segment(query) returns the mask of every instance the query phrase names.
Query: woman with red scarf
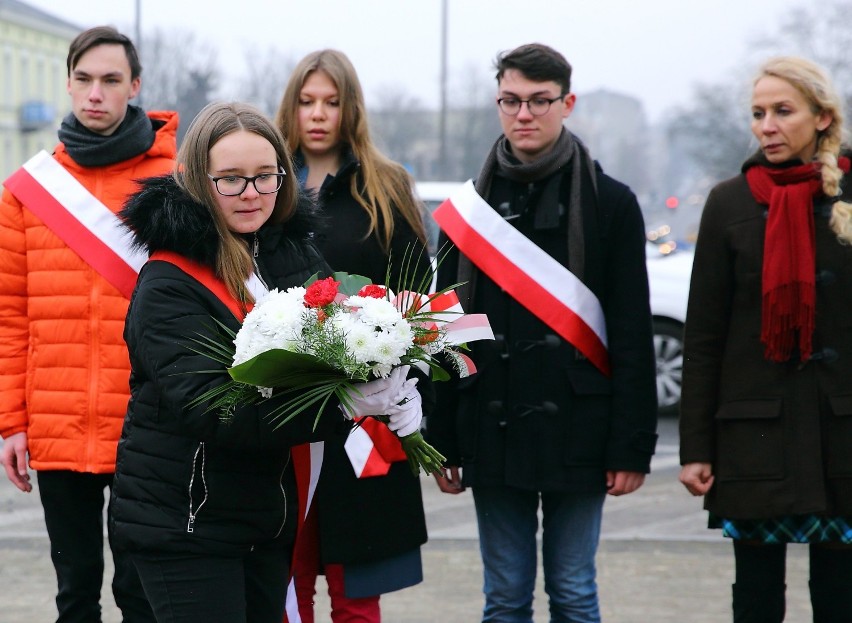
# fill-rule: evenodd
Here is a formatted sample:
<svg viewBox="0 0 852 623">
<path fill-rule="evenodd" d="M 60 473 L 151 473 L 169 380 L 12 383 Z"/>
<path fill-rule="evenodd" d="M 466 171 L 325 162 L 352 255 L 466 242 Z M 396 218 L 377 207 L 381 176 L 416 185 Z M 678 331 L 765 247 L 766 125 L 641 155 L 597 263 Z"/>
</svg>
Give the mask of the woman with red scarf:
<svg viewBox="0 0 852 623">
<path fill-rule="evenodd" d="M 761 68 L 753 84 L 751 127 L 761 149 L 744 163 L 741 174 L 716 186 L 708 197 L 700 225 L 687 314 L 680 433 L 681 481 L 693 495 L 704 495 L 710 525 L 733 539 L 735 557 L 734 622 L 783 622 L 785 609 L 785 561 L 787 543 L 809 543 L 811 600 L 816 623 L 852 622 L 852 423 L 852 209 L 848 158 L 840 149 L 843 124 L 841 101 L 822 69 L 803 59 L 787 57 L 770 60 Z"/>
</svg>

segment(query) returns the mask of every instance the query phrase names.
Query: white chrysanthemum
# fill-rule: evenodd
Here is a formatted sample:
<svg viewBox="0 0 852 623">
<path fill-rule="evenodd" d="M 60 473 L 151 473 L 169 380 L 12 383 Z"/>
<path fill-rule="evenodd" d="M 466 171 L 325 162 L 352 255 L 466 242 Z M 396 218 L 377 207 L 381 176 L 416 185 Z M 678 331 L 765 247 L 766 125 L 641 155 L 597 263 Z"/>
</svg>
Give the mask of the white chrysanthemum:
<svg viewBox="0 0 852 623">
<path fill-rule="evenodd" d="M 399 322 L 404 322 L 401 313 L 389 300 L 366 297 L 353 296 L 345 299 L 344 304 L 356 310 L 355 313 L 361 322 L 381 328 L 386 329 Z"/>
<path fill-rule="evenodd" d="M 260 301 L 247 315 L 242 326 L 235 339 L 234 366 L 244 362 L 265 351 L 278 348 L 292 351 L 299 342 L 305 322 L 309 317 L 303 304 L 304 288 L 291 288 L 284 292 L 273 290 Z"/>
<path fill-rule="evenodd" d="M 356 362 L 363 364 L 369 364 L 375 360 L 375 343 L 376 333 L 371 327 L 359 322 L 350 322 L 345 328 L 343 333 L 345 342 L 346 350 L 355 358 Z"/>
<path fill-rule="evenodd" d="M 399 339 L 393 334 L 387 331 L 379 331 L 374 334 L 372 348 L 374 358 L 373 360 L 378 363 L 395 364 L 401 363 L 401 358 L 407 351 L 408 345 Z"/>
<path fill-rule="evenodd" d="M 388 333 L 407 350 L 412 345 L 414 338 L 414 333 L 408 322 L 401 320 L 400 322 L 396 323 L 387 329 Z"/>
</svg>

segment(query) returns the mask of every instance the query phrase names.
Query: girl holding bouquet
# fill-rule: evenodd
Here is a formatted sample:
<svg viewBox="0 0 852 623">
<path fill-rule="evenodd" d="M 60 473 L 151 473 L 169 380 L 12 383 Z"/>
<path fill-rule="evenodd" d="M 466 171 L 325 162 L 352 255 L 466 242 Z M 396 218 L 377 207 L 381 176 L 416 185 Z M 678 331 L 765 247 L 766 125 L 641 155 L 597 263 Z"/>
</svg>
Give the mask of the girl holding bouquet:
<svg viewBox="0 0 852 623">
<path fill-rule="evenodd" d="M 300 184 L 316 196 L 324 220 L 316 238 L 321 251 L 333 269 L 362 275 L 383 284 L 390 261 L 390 287 L 396 289 L 407 252 L 421 263 L 418 278 L 429 269 L 420 204 L 413 195 L 410 177 L 402 166 L 381 155 L 370 139 L 363 93 L 356 71 L 347 57 L 337 50 L 320 50 L 307 55 L 296 65 L 284 93 L 275 119 L 294 155 Z M 301 621 L 312 622 L 316 578 L 321 569 L 326 575 L 334 622 L 354 620 L 376 622 L 380 620 L 379 594 L 410 586 L 422 580 L 420 547 L 427 539 L 419 478 L 413 476 L 405 461 L 392 463 L 386 475 L 358 478 L 344 448 L 345 434 L 327 439 L 315 510 L 307 522 L 313 532 L 306 531 L 297 548 L 294 569 Z M 386 513 L 393 507 L 393 521 Z"/>
<path fill-rule="evenodd" d="M 141 271 L 126 319 L 124 335 L 131 359 L 131 396 L 118 451 L 109 525 L 114 544 L 130 551 L 158 622 L 279 623 L 283 619 L 290 560 L 298 518 L 296 477 L 290 447 L 330 436 L 347 425 L 336 404 L 323 414 L 305 413 L 278 427 L 268 416 L 285 398 L 274 395 L 266 401 L 234 404 L 226 421 L 206 402 L 205 393 L 230 381 L 226 365 L 198 352 L 198 340 L 221 341 L 219 323 L 236 332 L 245 313 L 268 289 L 301 286 L 313 273 L 330 274 L 329 268 L 308 237 L 313 225 L 310 206 L 295 182 L 290 153 L 278 129 L 256 109 L 240 104 L 211 104 L 201 111 L 188 130 L 172 175 L 142 181 L 141 190 L 129 199 L 121 215 L 139 247 L 152 255 Z M 394 416 L 392 407 L 407 398 L 403 374 L 363 384 L 351 404 L 361 412 Z"/>
</svg>

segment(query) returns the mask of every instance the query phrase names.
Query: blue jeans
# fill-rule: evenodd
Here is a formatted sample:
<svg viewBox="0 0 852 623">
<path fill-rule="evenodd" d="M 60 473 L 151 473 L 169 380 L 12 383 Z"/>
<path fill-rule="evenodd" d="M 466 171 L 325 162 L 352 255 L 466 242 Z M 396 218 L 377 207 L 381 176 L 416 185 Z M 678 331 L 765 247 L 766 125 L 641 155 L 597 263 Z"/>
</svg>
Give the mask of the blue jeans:
<svg viewBox="0 0 852 623">
<path fill-rule="evenodd" d="M 537 566 L 538 504 L 541 499 L 543 521 L 542 546 L 545 591 L 548 595 L 552 623 L 600 623 L 597 594 L 595 557 L 599 540 L 604 494 L 527 491 L 504 486 L 472 488 L 478 522 L 481 554 L 483 560 L 485 604 L 482 621 L 493 623 L 532 623 L 532 606 Z"/>
</svg>

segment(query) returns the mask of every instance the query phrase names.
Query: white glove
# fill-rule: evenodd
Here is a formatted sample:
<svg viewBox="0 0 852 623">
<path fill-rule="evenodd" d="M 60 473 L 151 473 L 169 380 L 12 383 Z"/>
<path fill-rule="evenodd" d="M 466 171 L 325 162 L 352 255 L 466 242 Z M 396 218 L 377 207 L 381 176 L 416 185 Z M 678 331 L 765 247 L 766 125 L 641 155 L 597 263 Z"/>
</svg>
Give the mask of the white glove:
<svg viewBox="0 0 852 623">
<path fill-rule="evenodd" d="M 390 408 L 386 413 L 389 417 L 388 428 L 400 437 L 404 437 L 419 430 L 422 418 L 422 398 L 415 386 L 417 379 L 411 379 L 405 383 L 410 387 L 408 392 L 401 403 Z"/>
<path fill-rule="evenodd" d="M 385 415 L 391 407 L 404 399 L 410 388 L 406 385 L 406 378 L 410 366 L 402 366 L 392 370 L 389 377 L 355 385 L 352 390 L 343 389 L 347 396 L 346 404 L 341 404 L 340 407 L 344 415 L 348 419 L 359 416 Z"/>
</svg>

